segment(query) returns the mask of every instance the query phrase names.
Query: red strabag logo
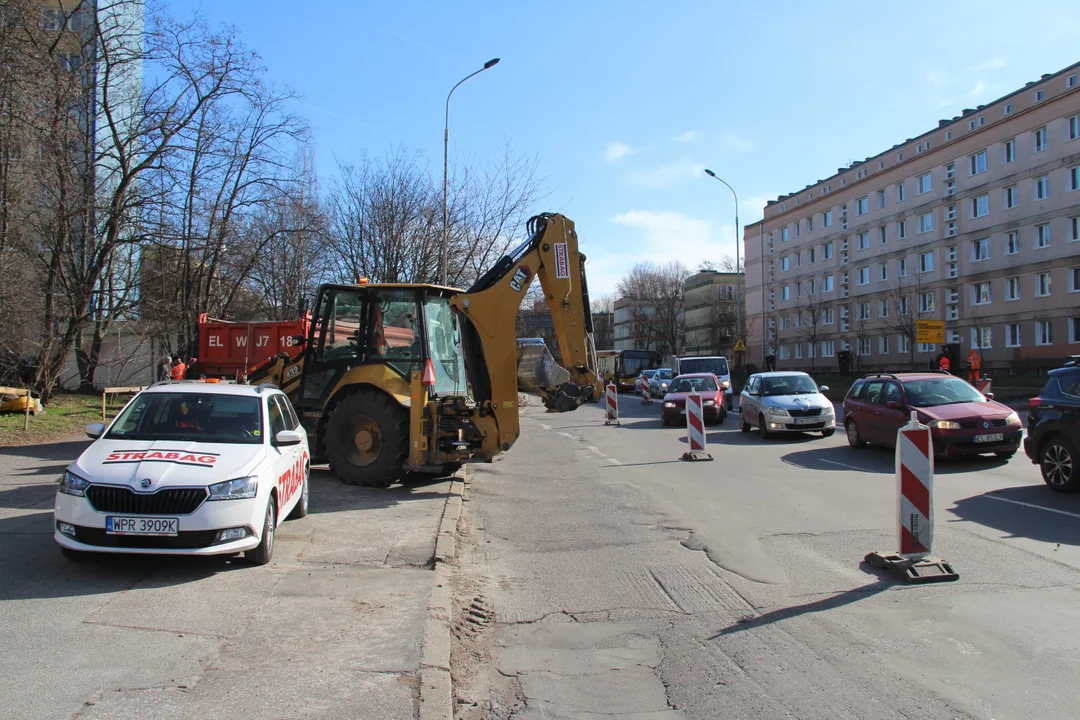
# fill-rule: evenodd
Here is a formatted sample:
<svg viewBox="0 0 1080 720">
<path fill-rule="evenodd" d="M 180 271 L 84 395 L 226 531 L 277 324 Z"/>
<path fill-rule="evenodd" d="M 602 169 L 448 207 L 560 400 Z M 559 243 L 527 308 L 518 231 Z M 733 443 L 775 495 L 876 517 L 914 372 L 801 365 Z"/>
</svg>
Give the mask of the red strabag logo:
<svg viewBox="0 0 1080 720">
<path fill-rule="evenodd" d="M 102 462 L 102 464 L 115 464 L 149 462 L 161 462 L 200 467 L 213 467 L 221 455 L 213 453 L 191 453 L 184 451 L 165 450 L 145 451 L 118 450 L 110 453 Z"/>
</svg>

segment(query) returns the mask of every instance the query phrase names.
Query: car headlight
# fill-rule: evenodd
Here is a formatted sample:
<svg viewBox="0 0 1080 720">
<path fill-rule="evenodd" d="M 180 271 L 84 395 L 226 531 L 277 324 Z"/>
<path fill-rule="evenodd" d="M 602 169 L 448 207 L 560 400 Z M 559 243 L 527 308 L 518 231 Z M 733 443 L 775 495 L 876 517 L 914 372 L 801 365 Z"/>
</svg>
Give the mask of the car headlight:
<svg viewBox="0 0 1080 720">
<path fill-rule="evenodd" d="M 960 423 L 955 421 L 941 420 L 933 420 L 928 423 L 930 428 L 953 430 L 960 429 Z"/>
<path fill-rule="evenodd" d="M 703 402 L 703 406 L 714 406 L 715 404 L 715 400 L 704 400 Z"/>
<path fill-rule="evenodd" d="M 834 415 L 834 409 L 831 405 L 827 405 L 822 407 L 821 411 L 821 415 Z"/>
<path fill-rule="evenodd" d="M 720 385 L 722 389 L 726 390 L 730 388 L 730 381 L 724 380 L 725 381 L 721 381 Z"/>
<path fill-rule="evenodd" d="M 223 500 L 246 499 L 255 497 L 257 489 L 257 478 L 252 476 L 217 483 L 209 486 L 210 494 L 209 500 Z"/>
<path fill-rule="evenodd" d="M 666 382 L 661 382 L 660 385 L 661 389 L 665 389 L 668 387 L 668 383 Z"/>
<path fill-rule="evenodd" d="M 1021 421 L 1019 416 L 1017 412 L 1012 412 L 1006 419 L 1006 424 L 1011 425 L 1020 425 Z"/>
<path fill-rule="evenodd" d="M 677 405 L 673 402 L 664 402 L 663 407 L 668 408 L 675 408 Z"/>
<path fill-rule="evenodd" d="M 85 496 L 85 491 L 91 482 L 69 471 L 65 471 L 60 481 L 58 492 L 74 496 Z"/>
<path fill-rule="evenodd" d="M 766 414 L 771 416 L 778 417 L 788 417 L 789 415 L 788 411 L 784 408 L 771 406 L 766 408 Z"/>
</svg>

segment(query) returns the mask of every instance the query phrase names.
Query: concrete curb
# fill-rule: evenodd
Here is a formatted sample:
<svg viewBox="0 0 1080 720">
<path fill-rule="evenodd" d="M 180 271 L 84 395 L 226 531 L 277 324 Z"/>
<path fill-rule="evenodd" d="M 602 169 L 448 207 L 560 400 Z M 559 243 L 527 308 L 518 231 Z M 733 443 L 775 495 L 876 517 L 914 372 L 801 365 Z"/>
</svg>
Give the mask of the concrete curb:
<svg viewBox="0 0 1080 720">
<path fill-rule="evenodd" d="M 461 510 L 465 468 L 456 473 L 452 480 L 436 540 L 434 582 L 428 606 L 428 616 L 425 622 L 423 645 L 420 662 L 420 695 L 419 720 L 453 720 L 453 694 L 450 670 L 451 626 L 453 611 L 449 582 L 450 572 L 446 564 L 454 559 L 456 552 L 456 529 Z"/>
</svg>

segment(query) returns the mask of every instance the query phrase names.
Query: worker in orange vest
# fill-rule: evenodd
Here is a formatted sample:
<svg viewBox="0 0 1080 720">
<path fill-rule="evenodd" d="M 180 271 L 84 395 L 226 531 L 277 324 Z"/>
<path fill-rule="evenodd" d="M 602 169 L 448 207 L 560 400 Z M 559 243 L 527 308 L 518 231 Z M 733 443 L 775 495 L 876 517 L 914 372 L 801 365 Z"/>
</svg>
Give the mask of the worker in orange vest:
<svg viewBox="0 0 1080 720">
<path fill-rule="evenodd" d="M 948 355 L 942 354 L 939 361 L 939 370 L 946 372 L 950 372 L 950 361 Z"/>
<path fill-rule="evenodd" d="M 981 360 L 979 355 L 973 347 L 969 352 L 967 360 L 968 364 L 968 379 L 971 384 L 976 385 L 980 379 L 981 364 Z"/>
<path fill-rule="evenodd" d="M 172 380 L 177 381 L 183 380 L 185 375 L 186 367 L 185 363 L 181 359 L 180 357 L 175 357 L 171 372 L 171 376 Z"/>
</svg>

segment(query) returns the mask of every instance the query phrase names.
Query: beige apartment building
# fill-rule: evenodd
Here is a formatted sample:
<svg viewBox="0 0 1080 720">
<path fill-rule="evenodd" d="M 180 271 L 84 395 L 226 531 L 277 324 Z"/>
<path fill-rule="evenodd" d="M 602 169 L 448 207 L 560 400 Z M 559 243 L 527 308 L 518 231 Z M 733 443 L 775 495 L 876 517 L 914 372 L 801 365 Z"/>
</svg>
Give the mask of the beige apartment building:
<svg viewBox="0 0 1080 720">
<path fill-rule="evenodd" d="M 679 351 L 690 355 L 703 354 L 731 354 L 736 337 L 736 302 L 739 292 L 745 292 L 745 288 L 738 285 L 742 276 L 736 273 L 707 270 L 691 275 L 684 283 L 684 320 L 685 326 L 683 347 Z"/>
<path fill-rule="evenodd" d="M 972 346 L 981 353 L 984 369 L 1053 368 L 1080 349 L 1080 62 L 950 120 L 940 120 L 938 127 L 766 205 L 763 221 L 744 228 L 748 315 L 759 319 L 748 326 L 749 361 L 761 365 L 765 356 L 774 355 L 776 368 L 837 369 L 839 352 L 848 351 L 855 370 L 926 368 L 945 349 L 964 361 Z M 945 346 L 915 343 L 916 320 L 945 321 Z"/>
</svg>

